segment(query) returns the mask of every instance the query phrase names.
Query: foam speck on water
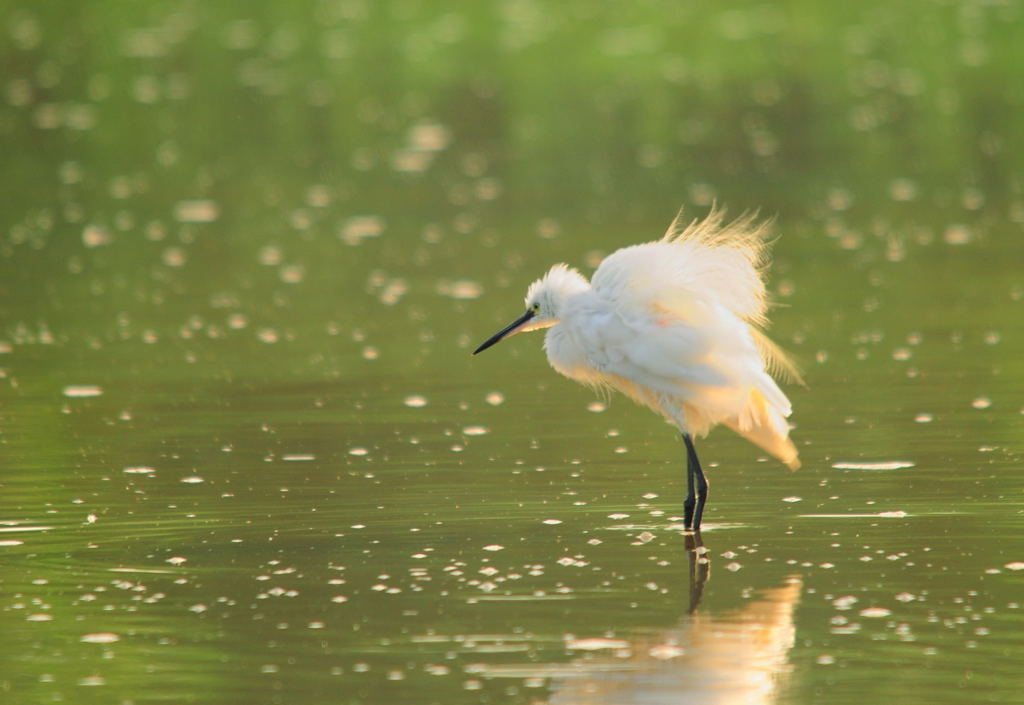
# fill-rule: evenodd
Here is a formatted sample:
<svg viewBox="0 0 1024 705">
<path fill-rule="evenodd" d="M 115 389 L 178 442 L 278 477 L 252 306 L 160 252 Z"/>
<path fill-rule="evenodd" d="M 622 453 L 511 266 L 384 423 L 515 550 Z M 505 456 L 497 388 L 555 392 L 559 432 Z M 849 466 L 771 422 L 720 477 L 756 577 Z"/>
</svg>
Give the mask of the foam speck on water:
<svg viewBox="0 0 1024 705">
<path fill-rule="evenodd" d="M 215 201 L 209 200 L 195 199 L 197 200 L 186 200 L 178 202 L 175 206 L 174 213 L 175 220 L 185 223 L 207 223 L 216 221 L 219 216 L 219 207 Z"/>
<path fill-rule="evenodd" d="M 443 280 L 437 284 L 437 292 L 442 295 L 461 300 L 466 300 L 479 298 L 483 294 L 483 289 L 482 285 L 476 282 L 468 280 L 447 281 Z"/>
<path fill-rule="evenodd" d="M 384 229 L 383 219 L 374 215 L 352 216 L 342 225 L 339 237 L 347 244 L 355 246 L 361 243 L 364 239 L 380 236 Z"/>
<path fill-rule="evenodd" d="M 629 642 L 622 640 L 597 637 L 591 638 L 565 638 L 565 645 L 567 649 L 587 651 L 592 651 L 608 649 L 616 650 L 621 649 L 628 649 L 631 645 Z"/>
<path fill-rule="evenodd" d="M 16 524 L 12 526 L 4 526 L 0 529 L 0 533 L 11 533 L 32 532 L 52 530 L 55 527 L 47 525 L 24 525 Z"/>
<path fill-rule="evenodd" d="M 860 462 L 837 462 L 832 464 L 833 469 L 851 470 L 887 471 L 911 468 L 917 464 L 912 461 L 892 460 L 890 461 Z"/>
<path fill-rule="evenodd" d="M 85 398 L 101 396 L 104 390 L 99 386 L 95 385 L 68 385 L 63 388 L 63 396 L 71 398 Z"/>
</svg>

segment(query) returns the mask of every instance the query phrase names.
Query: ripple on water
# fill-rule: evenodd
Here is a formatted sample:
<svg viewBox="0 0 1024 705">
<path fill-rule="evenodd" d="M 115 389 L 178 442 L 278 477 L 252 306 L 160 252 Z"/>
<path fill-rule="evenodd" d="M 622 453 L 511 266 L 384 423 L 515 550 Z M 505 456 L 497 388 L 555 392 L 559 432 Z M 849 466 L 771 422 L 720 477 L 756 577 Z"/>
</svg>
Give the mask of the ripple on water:
<svg viewBox="0 0 1024 705">
<path fill-rule="evenodd" d="M 847 518 L 857 518 L 861 519 L 868 518 L 908 518 L 910 514 L 902 510 L 895 510 L 891 511 L 884 511 L 876 513 L 848 513 L 844 514 L 838 513 L 806 514 L 799 515 L 800 518 L 824 518 L 828 519 Z"/>
</svg>

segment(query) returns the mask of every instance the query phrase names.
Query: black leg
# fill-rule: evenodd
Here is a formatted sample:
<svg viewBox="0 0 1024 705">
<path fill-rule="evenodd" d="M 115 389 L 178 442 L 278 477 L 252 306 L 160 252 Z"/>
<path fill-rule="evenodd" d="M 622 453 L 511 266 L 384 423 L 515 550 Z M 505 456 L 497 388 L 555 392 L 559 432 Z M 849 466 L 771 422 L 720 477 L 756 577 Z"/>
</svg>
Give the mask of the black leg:
<svg viewBox="0 0 1024 705">
<path fill-rule="evenodd" d="M 694 511 L 696 503 L 695 487 L 693 467 L 693 463 L 688 449 L 687 452 L 687 494 L 683 504 L 684 508 L 684 528 L 688 530 L 692 528 Z M 688 439 L 688 434 L 683 433 L 683 439 Z M 689 441 L 687 440 L 687 445 L 689 448 Z"/>
<path fill-rule="evenodd" d="M 687 433 L 683 433 L 683 437 L 687 451 L 687 481 L 688 491 L 684 506 L 684 525 L 686 529 L 691 529 L 698 533 L 700 529 L 701 521 L 708 492 L 708 485 L 695 450 L 691 436 Z"/>
</svg>

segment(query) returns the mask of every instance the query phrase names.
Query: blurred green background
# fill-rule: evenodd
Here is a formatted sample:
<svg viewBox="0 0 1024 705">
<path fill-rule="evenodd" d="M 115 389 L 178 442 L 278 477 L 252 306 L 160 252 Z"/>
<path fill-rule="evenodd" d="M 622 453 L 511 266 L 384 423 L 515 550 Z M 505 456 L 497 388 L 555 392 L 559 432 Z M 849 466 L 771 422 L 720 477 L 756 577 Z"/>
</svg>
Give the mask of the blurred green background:
<svg viewBox="0 0 1024 705">
<path fill-rule="evenodd" d="M 1019 692 L 1023 535 L 1024 321 L 1024 5 L 1019 2 L 495 2 L 13 2 L 0 3 L 0 614 L 9 653 L 0 668 L 3 702 L 190 703 L 721 702 L 694 682 L 761 682 L 758 702 L 1013 703 Z M 624 400 L 605 405 L 549 371 L 537 338 L 520 337 L 476 359 L 469 350 L 519 312 L 526 285 L 559 260 L 590 272 L 608 251 L 660 236 L 680 205 L 697 218 L 714 204 L 776 218 L 773 336 L 801 362 L 809 387 L 790 389 L 804 469 L 790 474 L 723 430 L 700 445 L 714 484 L 706 538 L 714 567 L 697 622 L 688 617 L 686 548 L 672 522 L 682 498 L 682 451 L 671 429 Z M 744 640 L 744 623 L 768 635 L 731 650 L 751 657 L 723 665 L 705 638 L 712 631 Z M 667 682 L 650 663 L 663 661 L 691 679 Z"/>
</svg>

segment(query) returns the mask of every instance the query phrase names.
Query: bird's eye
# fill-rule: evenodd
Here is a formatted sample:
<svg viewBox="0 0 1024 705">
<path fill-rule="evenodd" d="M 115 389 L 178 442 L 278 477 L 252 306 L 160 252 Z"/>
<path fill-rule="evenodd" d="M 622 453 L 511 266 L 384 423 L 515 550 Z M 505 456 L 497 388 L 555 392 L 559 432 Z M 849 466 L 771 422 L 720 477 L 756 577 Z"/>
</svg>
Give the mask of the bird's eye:
<svg viewBox="0 0 1024 705">
<path fill-rule="evenodd" d="M 534 313 L 538 313 L 540 308 L 539 303 L 533 303 L 530 308 Z"/>
</svg>

